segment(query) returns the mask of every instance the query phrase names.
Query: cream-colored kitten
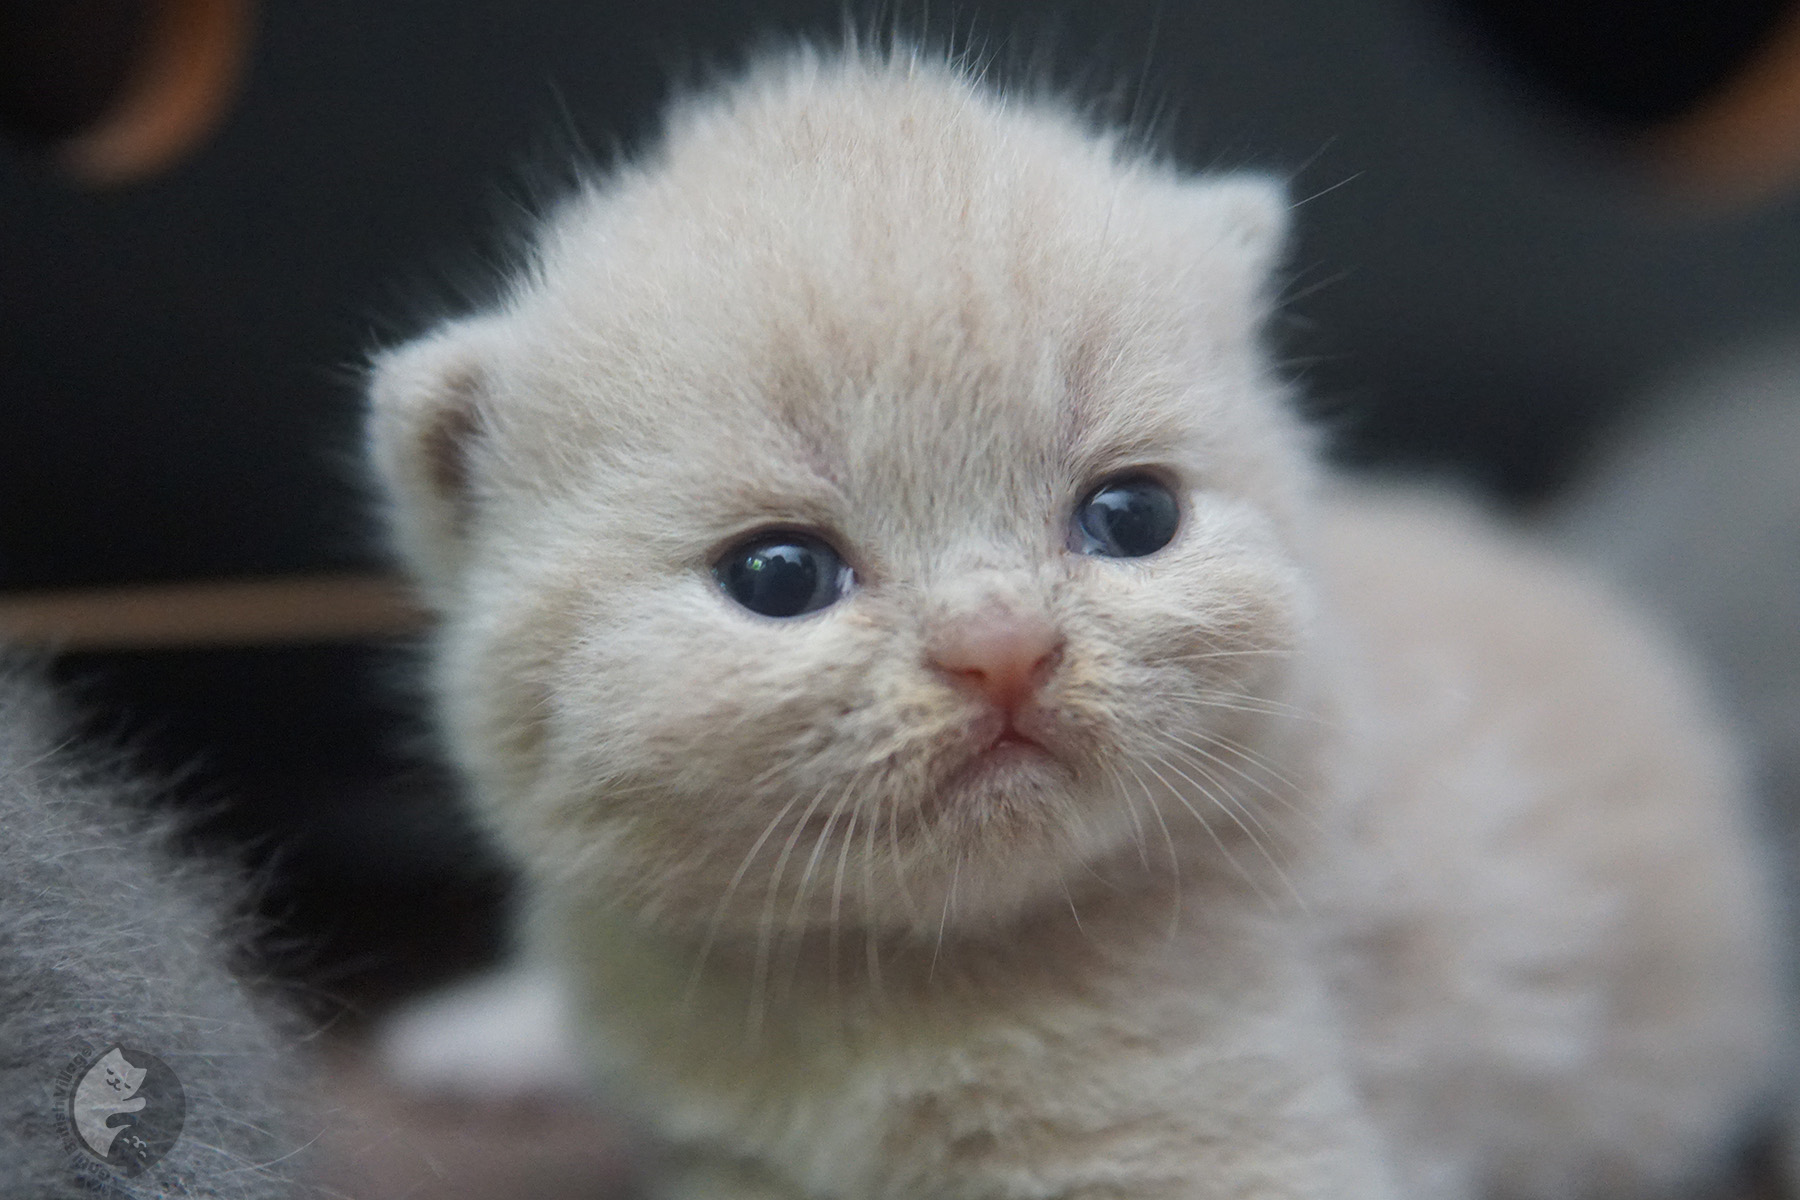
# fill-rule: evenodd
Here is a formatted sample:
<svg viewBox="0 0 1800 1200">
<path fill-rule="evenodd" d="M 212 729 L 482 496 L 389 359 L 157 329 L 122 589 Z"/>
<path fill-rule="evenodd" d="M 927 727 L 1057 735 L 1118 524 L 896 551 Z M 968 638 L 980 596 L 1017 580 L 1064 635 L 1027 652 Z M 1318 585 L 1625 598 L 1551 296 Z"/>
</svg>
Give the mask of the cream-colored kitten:
<svg viewBox="0 0 1800 1200">
<path fill-rule="evenodd" d="M 938 62 L 799 55 L 676 111 L 661 150 L 568 201 L 503 303 L 379 358 L 370 435 L 402 547 L 442 619 L 433 680 L 447 739 L 482 814 L 531 883 L 520 971 L 545 983 L 500 986 L 481 1022 L 456 1013 L 396 1032 L 402 1058 L 428 1057 L 438 1028 L 463 1057 L 482 1022 L 504 1046 L 507 1004 L 542 1017 L 562 1005 L 595 1070 L 692 1154 L 691 1195 L 983 1200 L 1627 1194 L 1671 1188 L 1719 1168 L 1778 1055 L 1771 906 L 1726 740 L 1658 641 L 1569 573 L 1454 505 L 1327 484 L 1257 343 L 1287 216 L 1279 188 L 1258 177 L 1187 178 L 1048 105 L 997 95 Z"/>
</svg>

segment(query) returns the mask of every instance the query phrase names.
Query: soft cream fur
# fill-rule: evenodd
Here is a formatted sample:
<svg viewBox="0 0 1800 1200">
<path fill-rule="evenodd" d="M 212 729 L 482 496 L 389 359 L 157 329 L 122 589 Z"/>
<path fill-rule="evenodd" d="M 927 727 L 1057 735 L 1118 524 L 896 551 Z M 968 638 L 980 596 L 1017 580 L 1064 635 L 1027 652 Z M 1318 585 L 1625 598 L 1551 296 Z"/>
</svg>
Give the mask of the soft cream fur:
<svg viewBox="0 0 1800 1200">
<path fill-rule="evenodd" d="M 1640 593 L 1690 639 L 1712 669 L 1756 752 L 1756 775 L 1771 831 L 1781 848 L 1790 908 L 1800 904 L 1800 469 L 1800 335 L 1789 329 L 1773 339 L 1732 348 L 1671 376 L 1647 400 L 1647 412 L 1623 430 L 1549 515 L 1551 527 L 1572 551 L 1589 558 Z M 1789 1090 L 1786 1161 L 1790 1190 L 1800 1186 L 1800 1076 Z"/>
<path fill-rule="evenodd" d="M 798 55 L 677 110 L 660 151 L 567 202 L 504 302 L 378 359 L 370 436 L 402 548 L 443 618 L 433 676 L 445 732 L 481 813 L 532 882 L 525 961 L 561 981 L 594 1067 L 691 1154 L 688 1195 L 994 1200 L 1638 1194 L 1673 1188 L 1716 1168 L 1763 1092 L 1778 1050 L 1770 904 L 1726 739 L 1653 636 L 1555 564 L 1446 501 L 1346 491 L 1323 481 L 1257 342 L 1287 215 L 1278 187 L 1258 177 L 1185 178 L 1048 104 L 1003 98 L 931 60 Z M 983 742 L 981 706 L 927 665 L 938 638 L 991 610 L 1051 621 L 1067 644 L 1023 720 L 1053 753 L 959 780 Z M 857 590 L 822 613 L 778 622 L 734 606 L 709 573 L 721 551 L 756 528 L 798 526 L 828 535 L 857 571 Z M 1143 560 L 1087 558 L 1063 548 L 1072 506 L 1100 479 L 1126 466 L 1152 469 L 1176 486 L 1185 510 L 1175 542 Z"/>
</svg>

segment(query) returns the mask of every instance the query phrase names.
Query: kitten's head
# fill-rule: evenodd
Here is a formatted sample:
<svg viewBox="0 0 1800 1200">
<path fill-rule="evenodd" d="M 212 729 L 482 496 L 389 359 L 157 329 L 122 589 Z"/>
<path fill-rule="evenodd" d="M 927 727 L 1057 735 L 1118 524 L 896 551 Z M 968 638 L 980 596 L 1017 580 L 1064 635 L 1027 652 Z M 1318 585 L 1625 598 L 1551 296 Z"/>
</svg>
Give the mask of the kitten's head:
<svg viewBox="0 0 1800 1200">
<path fill-rule="evenodd" d="M 370 434 L 402 548 L 443 618 L 434 678 L 443 717 L 484 814 L 540 882 L 607 895 L 671 926 L 723 928 L 849 924 L 934 931 L 1000 919 L 1122 862 L 1157 872 L 1231 828 L 1268 787 L 1245 750 L 1301 625 L 1302 598 L 1291 549 L 1307 483 L 1307 450 L 1256 345 L 1286 212 L 1278 188 L 1256 177 L 1189 178 L 1128 153 L 1054 108 L 1005 100 L 941 65 L 800 57 L 676 113 L 659 154 L 576 196 L 553 218 L 505 303 L 379 357 Z"/>
</svg>

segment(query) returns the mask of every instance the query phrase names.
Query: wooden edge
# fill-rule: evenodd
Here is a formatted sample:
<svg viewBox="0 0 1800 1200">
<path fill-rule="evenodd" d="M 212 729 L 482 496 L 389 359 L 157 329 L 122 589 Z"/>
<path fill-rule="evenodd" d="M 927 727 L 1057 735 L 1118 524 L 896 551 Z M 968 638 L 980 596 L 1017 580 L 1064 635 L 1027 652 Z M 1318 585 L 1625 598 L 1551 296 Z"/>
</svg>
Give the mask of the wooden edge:
<svg viewBox="0 0 1800 1200">
<path fill-rule="evenodd" d="M 428 619 L 402 581 L 375 575 L 323 576 L 156 585 L 0 596 L 0 641 L 61 651 L 173 648 L 234 647 L 356 640 L 405 634 L 424 628 Z"/>
</svg>

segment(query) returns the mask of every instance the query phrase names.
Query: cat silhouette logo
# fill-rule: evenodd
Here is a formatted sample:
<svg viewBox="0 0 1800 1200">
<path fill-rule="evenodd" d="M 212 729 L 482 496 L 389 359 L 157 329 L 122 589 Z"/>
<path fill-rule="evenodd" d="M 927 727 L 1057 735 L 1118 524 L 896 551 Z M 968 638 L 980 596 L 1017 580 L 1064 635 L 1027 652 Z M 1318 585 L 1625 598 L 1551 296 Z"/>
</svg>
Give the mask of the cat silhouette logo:
<svg viewBox="0 0 1800 1200">
<path fill-rule="evenodd" d="M 145 1052 L 115 1044 L 83 1065 L 68 1101 L 67 1120 L 81 1146 L 91 1155 L 128 1176 L 136 1176 L 165 1156 L 175 1146 L 185 1119 L 185 1095 L 176 1075 L 163 1061 Z"/>
</svg>

